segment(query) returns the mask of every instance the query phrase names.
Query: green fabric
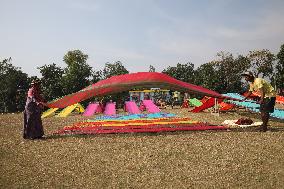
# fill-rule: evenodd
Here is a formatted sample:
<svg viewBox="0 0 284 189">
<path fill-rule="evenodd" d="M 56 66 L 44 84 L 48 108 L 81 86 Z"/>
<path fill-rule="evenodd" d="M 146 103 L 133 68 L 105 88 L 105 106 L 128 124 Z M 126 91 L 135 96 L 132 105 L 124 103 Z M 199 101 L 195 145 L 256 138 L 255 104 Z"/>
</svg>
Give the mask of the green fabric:
<svg viewBox="0 0 284 189">
<path fill-rule="evenodd" d="M 202 102 L 199 100 L 195 98 L 189 100 L 190 106 L 193 106 L 197 107 L 202 105 Z"/>
</svg>

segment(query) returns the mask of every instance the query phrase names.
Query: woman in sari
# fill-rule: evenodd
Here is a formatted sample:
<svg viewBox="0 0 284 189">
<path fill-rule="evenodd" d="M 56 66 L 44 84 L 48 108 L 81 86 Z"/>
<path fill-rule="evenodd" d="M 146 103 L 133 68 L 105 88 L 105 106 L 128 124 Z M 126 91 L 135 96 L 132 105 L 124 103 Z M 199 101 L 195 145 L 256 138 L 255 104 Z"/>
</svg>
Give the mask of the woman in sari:
<svg viewBox="0 0 284 189">
<path fill-rule="evenodd" d="M 34 80 L 31 84 L 31 88 L 29 89 L 25 107 L 24 114 L 24 125 L 23 138 L 26 139 L 39 139 L 43 137 L 44 133 L 41 117 L 42 110 L 45 103 L 45 101 L 42 97 L 40 93 L 40 83 L 38 80 Z"/>
</svg>

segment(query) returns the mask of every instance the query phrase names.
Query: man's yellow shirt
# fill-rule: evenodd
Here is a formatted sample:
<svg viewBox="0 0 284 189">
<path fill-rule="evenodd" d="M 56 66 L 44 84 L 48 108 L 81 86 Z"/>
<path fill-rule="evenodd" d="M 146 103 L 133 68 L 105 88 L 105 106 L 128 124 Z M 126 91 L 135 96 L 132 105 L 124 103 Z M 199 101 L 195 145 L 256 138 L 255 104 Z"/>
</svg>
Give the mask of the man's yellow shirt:
<svg viewBox="0 0 284 189">
<path fill-rule="evenodd" d="M 262 88 L 263 88 L 265 95 L 264 97 L 266 98 L 267 97 L 274 97 L 276 96 L 276 92 L 270 83 L 265 80 L 261 78 L 255 78 L 254 82 L 250 83 L 250 87 L 249 91 L 254 92 L 254 91 L 256 92 L 260 92 L 259 89 Z"/>
</svg>

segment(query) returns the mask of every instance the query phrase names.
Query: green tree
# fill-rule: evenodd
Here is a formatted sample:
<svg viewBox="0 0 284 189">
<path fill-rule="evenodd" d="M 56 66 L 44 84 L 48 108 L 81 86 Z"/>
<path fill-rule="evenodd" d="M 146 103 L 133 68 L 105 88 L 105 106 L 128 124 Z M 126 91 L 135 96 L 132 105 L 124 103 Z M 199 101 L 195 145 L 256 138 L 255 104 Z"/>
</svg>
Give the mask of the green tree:
<svg viewBox="0 0 284 189">
<path fill-rule="evenodd" d="M 0 61 L 0 112 L 9 112 L 22 111 L 24 107 L 26 92 L 28 88 L 28 76 L 19 69 L 21 68 L 16 67 L 11 64 L 12 59 L 10 57 L 9 59 L 5 59 L 2 61 Z"/>
<path fill-rule="evenodd" d="M 279 90 L 280 88 L 281 94 L 282 95 L 284 95 L 284 43 L 282 46 L 281 44 L 280 50 L 277 55 L 277 59 L 278 59 L 276 66 L 276 85 Z"/>
<path fill-rule="evenodd" d="M 53 64 L 41 66 L 42 67 L 38 67 L 42 76 L 41 80 L 42 86 L 41 84 L 43 94 L 46 100 L 52 100 L 59 97 L 63 96 L 62 82 L 62 78 L 64 73 L 64 70 L 53 63 Z"/>
<path fill-rule="evenodd" d="M 92 84 L 96 83 L 101 80 L 102 80 L 103 77 L 102 72 L 101 70 L 97 71 L 93 70 L 95 71 L 92 71 L 92 77 L 91 82 Z"/>
<path fill-rule="evenodd" d="M 162 73 L 164 73 L 179 80 L 190 83 L 194 82 L 194 64 L 193 64 L 189 62 L 185 64 L 182 64 L 178 63 L 176 67 L 168 67 L 168 68 L 163 70 Z"/>
<path fill-rule="evenodd" d="M 102 72 L 104 79 L 110 78 L 110 77 L 118 75 L 128 74 L 130 72 L 122 65 L 123 64 L 119 61 L 115 62 L 114 64 L 108 63 L 105 64 L 105 67 Z"/>
<path fill-rule="evenodd" d="M 234 79 L 237 81 L 241 81 L 243 77 L 241 75 L 244 71 L 248 70 L 250 66 L 250 62 L 248 58 L 242 55 L 239 55 L 234 61 L 236 66 L 233 67 L 232 72 L 235 73 Z M 234 82 L 234 90 L 233 88 L 231 92 L 234 92 L 241 93 L 245 91 L 247 87 L 247 84 L 241 83 L 241 84 L 238 82 Z"/>
<path fill-rule="evenodd" d="M 150 65 L 149 70 L 149 72 L 155 72 L 156 70 L 154 66 Z"/>
<path fill-rule="evenodd" d="M 107 63 L 106 62 L 105 67 L 102 72 L 103 79 L 105 79 L 110 78 L 110 77 L 119 75 L 128 74 L 129 72 L 122 64 L 120 61 L 118 61 L 113 64 L 109 63 Z M 104 97 L 105 101 L 111 100 L 117 103 L 117 107 L 120 108 L 123 106 L 123 99 L 127 99 L 125 98 L 129 95 L 128 92 L 120 92 L 122 93 L 118 93 L 111 95 L 109 95 Z"/>
<path fill-rule="evenodd" d="M 249 62 L 247 58 L 240 55 L 235 59 L 231 53 L 223 52 L 219 52 L 221 53 L 217 53 L 218 60 L 212 61 L 211 64 L 213 64 L 214 70 L 216 71 L 217 77 L 215 90 L 221 93 L 235 92 L 239 92 L 242 90 L 241 73 L 245 70 L 249 68 Z"/>
<path fill-rule="evenodd" d="M 70 51 L 63 57 L 64 61 L 67 65 L 67 66 L 64 71 L 63 80 L 62 78 L 63 84 L 63 90 L 64 94 L 68 94 L 79 91 L 90 84 L 89 79 L 92 74 L 92 69 L 86 62 L 88 58 L 88 55 L 84 54 L 79 50 L 72 50 L 74 51 Z"/>
<path fill-rule="evenodd" d="M 211 63 L 205 63 L 198 67 L 195 72 L 195 79 L 194 83 L 197 85 L 199 85 L 212 90 L 217 90 L 218 84 L 217 86 L 218 80 L 218 75 L 215 69 L 213 64 Z"/>
<path fill-rule="evenodd" d="M 261 73 L 263 77 L 267 77 L 271 79 L 273 75 L 273 63 L 275 59 L 275 57 L 269 50 L 265 49 L 261 50 L 258 50 L 250 51 L 247 57 L 249 59 L 251 66 L 250 68 L 251 70 L 255 75 L 257 78 Z"/>
</svg>

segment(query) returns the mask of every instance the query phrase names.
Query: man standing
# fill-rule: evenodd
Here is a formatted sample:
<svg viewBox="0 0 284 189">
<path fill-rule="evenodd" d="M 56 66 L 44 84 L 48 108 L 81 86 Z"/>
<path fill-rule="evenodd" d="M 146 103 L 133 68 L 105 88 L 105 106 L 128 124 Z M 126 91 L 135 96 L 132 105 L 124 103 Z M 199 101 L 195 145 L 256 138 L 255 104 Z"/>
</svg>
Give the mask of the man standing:
<svg viewBox="0 0 284 189">
<path fill-rule="evenodd" d="M 244 100 L 248 98 L 253 92 L 257 92 L 260 93 L 260 98 L 259 102 L 260 106 L 261 118 L 263 123 L 259 130 L 265 132 L 267 131 L 267 124 L 271 113 L 275 112 L 274 111 L 275 102 L 276 98 L 276 92 L 275 90 L 270 83 L 265 80 L 261 78 L 255 78 L 252 72 L 246 72 L 241 75 L 244 76 L 246 81 L 250 82 L 250 86 L 249 90 L 244 99 Z"/>
<path fill-rule="evenodd" d="M 176 104 L 179 104 L 180 96 L 180 92 L 176 91 L 175 90 L 173 94 L 172 105 L 171 104 L 172 108 L 173 109 Z"/>
</svg>

